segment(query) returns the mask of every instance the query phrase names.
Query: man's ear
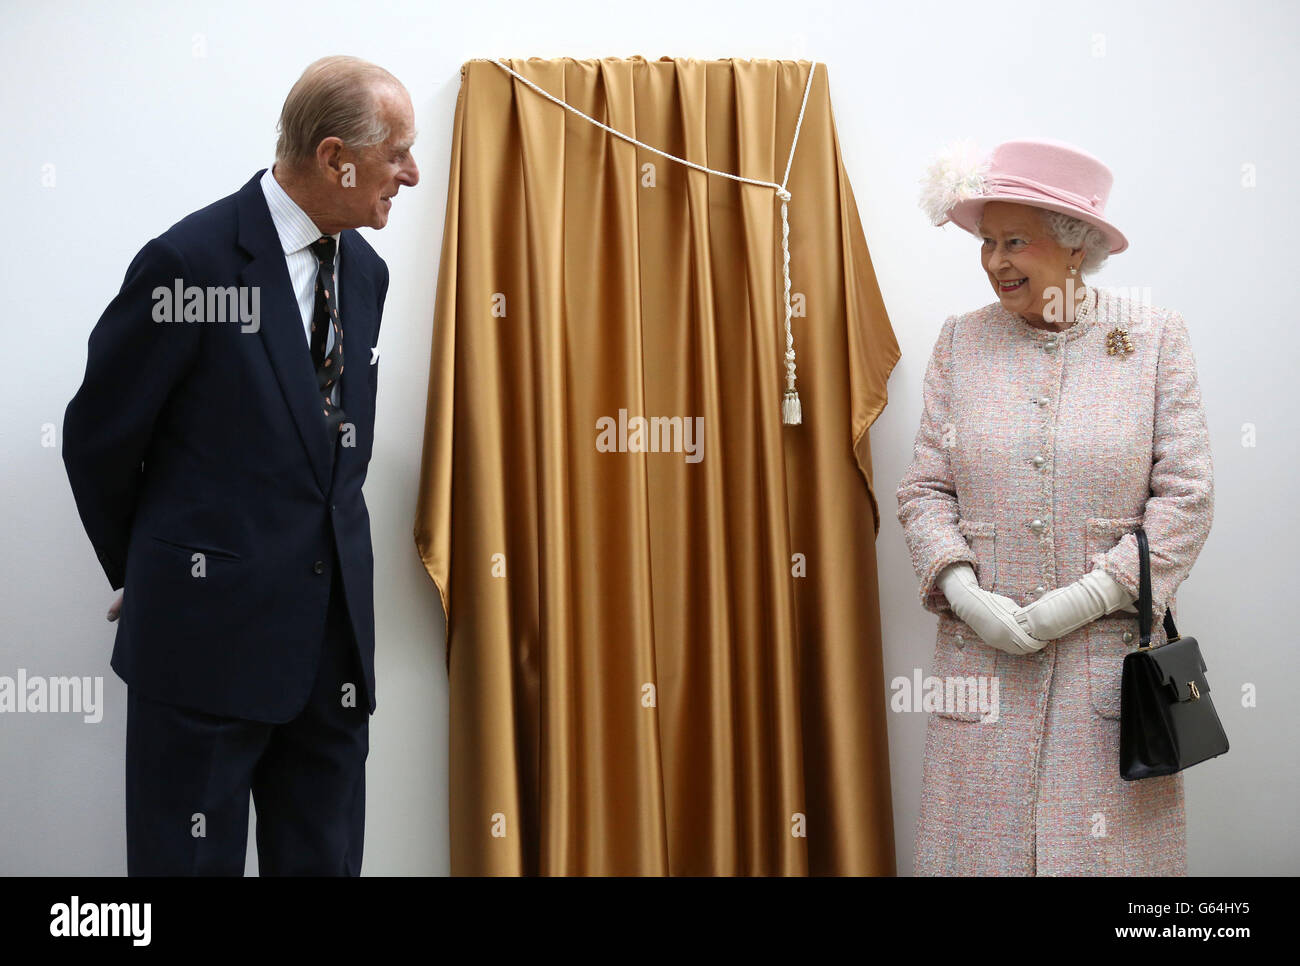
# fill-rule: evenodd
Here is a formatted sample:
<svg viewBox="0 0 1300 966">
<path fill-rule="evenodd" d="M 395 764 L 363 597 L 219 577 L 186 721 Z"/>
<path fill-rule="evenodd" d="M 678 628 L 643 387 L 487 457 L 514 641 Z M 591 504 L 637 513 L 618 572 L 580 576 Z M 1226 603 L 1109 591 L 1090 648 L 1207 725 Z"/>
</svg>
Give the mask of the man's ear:
<svg viewBox="0 0 1300 966">
<path fill-rule="evenodd" d="M 343 164 L 348 159 L 344 157 L 344 144 L 338 137 L 331 136 L 323 139 L 318 145 L 316 151 L 317 166 L 321 173 L 336 181 L 342 177 L 343 171 Z"/>
</svg>

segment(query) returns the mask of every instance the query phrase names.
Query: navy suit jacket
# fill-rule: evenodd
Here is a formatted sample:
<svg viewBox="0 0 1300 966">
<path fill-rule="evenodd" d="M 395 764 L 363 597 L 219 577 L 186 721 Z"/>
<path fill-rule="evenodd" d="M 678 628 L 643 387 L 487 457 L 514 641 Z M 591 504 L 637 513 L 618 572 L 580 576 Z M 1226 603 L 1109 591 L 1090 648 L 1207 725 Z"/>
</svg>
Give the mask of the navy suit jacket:
<svg viewBox="0 0 1300 966">
<path fill-rule="evenodd" d="M 339 400 L 356 445 L 342 437 L 334 460 L 304 327 L 276 231 L 260 185 L 261 170 L 239 191 L 187 216 L 141 249 L 126 272 L 125 281 L 90 334 L 85 379 L 64 414 L 63 455 L 78 511 L 112 588 L 125 588 L 111 664 L 121 678 L 145 696 L 215 714 L 272 722 L 289 721 L 305 706 L 316 678 L 336 556 L 362 667 L 370 712 L 375 710 L 373 560 L 368 510 L 362 492 L 372 448 L 378 365 L 372 364 L 389 277 L 385 263 L 355 229 L 340 233 L 340 282 L 344 361 Z M 237 321 L 154 321 L 158 288 L 175 290 L 177 278 L 186 286 L 256 289 L 261 303 L 255 331 Z"/>
</svg>

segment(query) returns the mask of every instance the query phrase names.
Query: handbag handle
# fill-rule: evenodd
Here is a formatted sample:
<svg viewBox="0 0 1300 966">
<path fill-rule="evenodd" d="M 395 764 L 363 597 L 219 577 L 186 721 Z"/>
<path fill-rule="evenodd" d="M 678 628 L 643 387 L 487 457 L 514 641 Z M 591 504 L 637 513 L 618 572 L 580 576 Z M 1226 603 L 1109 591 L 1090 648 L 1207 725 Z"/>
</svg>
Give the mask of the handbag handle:
<svg viewBox="0 0 1300 966">
<path fill-rule="evenodd" d="M 1135 531 L 1139 554 L 1139 588 L 1140 592 L 1138 601 L 1140 638 L 1138 650 L 1151 648 L 1152 622 L 1151 618 L 1152 602 L 1148 539 L 1143 528 L 1139 525 Z M 1168 606 L 1165 608 L 1163 623 L 1168 643 L 1180 639 Z"/>
</svg>

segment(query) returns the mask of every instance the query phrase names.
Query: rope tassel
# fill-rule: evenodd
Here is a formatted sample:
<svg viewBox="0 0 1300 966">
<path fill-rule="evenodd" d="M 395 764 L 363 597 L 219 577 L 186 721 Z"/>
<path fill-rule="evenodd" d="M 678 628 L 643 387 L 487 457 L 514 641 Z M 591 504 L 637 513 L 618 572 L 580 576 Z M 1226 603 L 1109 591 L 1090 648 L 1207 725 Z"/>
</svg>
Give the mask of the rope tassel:
<svg viewBox="0 0 1300 966">
<path fill-rule="evenodd" d="M 784 294 L 784 315 L 786 346 L 785 351 L 786 387 L 782 403 L 782 422 L 787 425 L 798 425 L 802 423 L 802 412 L 801 403 L 795 386 L 796 378 L 795 356 L 792 329 L 791 284 L 789 266 L 790 262 L 788 204 L 791 198 L 790 192 L 783 187 L 779 187 L 776 192 L 781 201 L 782 239 Z"/>
<path fill-rule="evenodd" d="M 782 411 L 783 423 L 791 425 L 802 424 L 802 413 L 800 400 L 797 391 L 792 389 L 787 391 L 782 404 Z"/>
</svg>

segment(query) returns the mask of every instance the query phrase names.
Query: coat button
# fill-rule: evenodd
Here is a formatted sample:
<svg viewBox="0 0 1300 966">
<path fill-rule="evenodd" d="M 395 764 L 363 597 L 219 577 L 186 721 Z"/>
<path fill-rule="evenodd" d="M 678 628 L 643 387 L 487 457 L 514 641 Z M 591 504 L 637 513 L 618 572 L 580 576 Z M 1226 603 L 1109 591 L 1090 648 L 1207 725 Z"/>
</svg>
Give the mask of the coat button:
<svg viewBox="0 0 1300 966">
<path fill-rule="evenodd" d="M 1046 461 L 1045 457 L 1039 455 L 1035 455 L 1032 459 L 1033 464 L 1037 467 L 1042 467 Z"/>
<path fill-rule="evenodd" d="M 313 572 L 319 575 L 323 573 L 325 569 L 324 561 L 317 560 L 313 565 Z"/>
<path fill-rule="evenodd" d="M 1054 351 L 1057 347 L 1057 343 L 1054 341 L 1045 342 L 1043 347 L 1045 352 L 1050 352 Z"/>
<path fill-rule="evenodd" d="M 1044 585 L 1039 585 L 1034 588 L 1033 593 L 1036 595 L 1041 595 L 1045 593 L 1046 589 Z"/>
<path fill-rule="evenodd" d="M 1038 396 L 1035 400 L 1036 404 L 1040 406 L 1046 406 L 1048 402 L 1048 398 L 1045 396 Z"/>
<path fill-rule="evenodd" d="M 962 633 L 957 633 L 955 636 L 956 643 L 960 644 L 959 645 L 964 643 L 964 639 Z"/>
<path fill-rule="evenodd" d="M 1130 643 L 1133 639 L 1134 634 L 1130 631 L 1125 631 L 1122 635 L 1122 639 L 1124 643 Z"/>
<path fill-rule="evenodd" d="M 1035 532 L 1041 532 L 1044 530 L 1045 526 L 1044 522 L 1040 519 L 1034 518 L 1028 525 L 1029 528 Z"/>
</svg>

